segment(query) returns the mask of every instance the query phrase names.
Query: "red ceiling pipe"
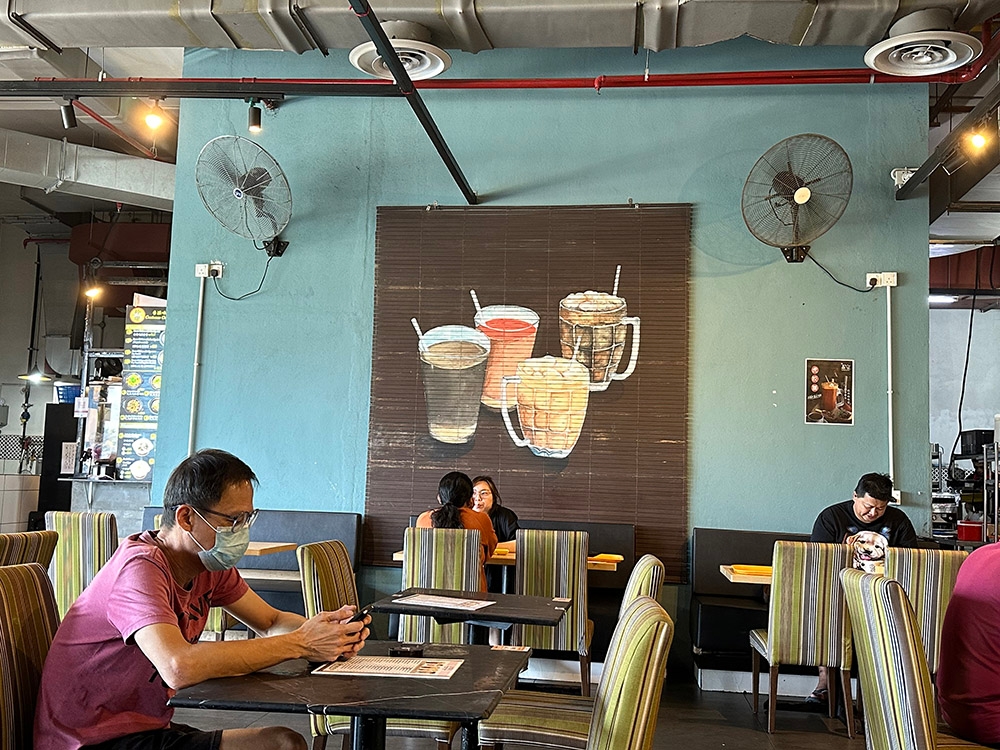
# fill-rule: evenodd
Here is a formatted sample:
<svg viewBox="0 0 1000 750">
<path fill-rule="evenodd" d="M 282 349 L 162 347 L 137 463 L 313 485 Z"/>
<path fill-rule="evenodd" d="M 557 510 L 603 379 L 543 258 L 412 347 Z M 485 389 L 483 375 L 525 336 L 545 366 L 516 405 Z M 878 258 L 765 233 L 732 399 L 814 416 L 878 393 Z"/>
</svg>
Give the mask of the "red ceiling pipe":
<svg viewBox="0 0 1000 750">
<path fill-rule="evenodd" d="M 155 152 L 152 151 L 143 144 L 129 135 L 112 123 L 75 98 L 72 102 L 74 107 L 93 119 L 108 129 L 123 140 L 149 158 L 155 160 L 159 160 Z"/>
<path fill-rule="evenodd" d="M 34 243 L 43 244 L 49 244 L 53 243 L 66 244 L 70 242 L 69 238 L 32 237 L 31 237 L 29 236 L 24 240 L 22 244 L 26 248 L 28 244 Z"/>
</svg>

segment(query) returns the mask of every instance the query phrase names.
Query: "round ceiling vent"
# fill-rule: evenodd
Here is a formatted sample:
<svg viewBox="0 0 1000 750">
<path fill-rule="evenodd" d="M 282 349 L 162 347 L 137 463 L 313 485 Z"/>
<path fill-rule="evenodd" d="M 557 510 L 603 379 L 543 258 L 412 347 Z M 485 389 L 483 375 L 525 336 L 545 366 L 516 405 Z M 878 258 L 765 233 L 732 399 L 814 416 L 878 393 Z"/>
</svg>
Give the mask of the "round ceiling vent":
<svg viewBox="0 0 1000 750">
<path fill-rule="evenodd" d="M 948 31 L 922 31 L 896 36 L 878 43 L 867 51 L 864 58 L 865 64 L 874 70 L 896 76 L 922 76 L 938 74 L 956 69 L 976 59 L 984 51 L 981 42 L 971 35 Z"/>
<path fill-rule="evenodd" d="M 953 18 L 951 11 L 945 8 L 926 8 L 906 15 L 893 23 L 889 30 L 889 38 L 872 46 L 864 56 L 865 65 L 874 70 L 892 75 L 906 77 L 934 75 L 959 68 L 977 58 L 983 52 L 983 46 L 978 39 L 967 34 L 952 31 Z"/>
<path fill-rule="evenodd" d="M 417 81 L 434 77 L 446 71 L 451 66 L 451 57 L 442 49 L 429 42 L 430 34 L 426 28 L 415 23 L 395 21 L 389 21 L 381 24 L 398 56 L 411 80 Z M 393 80 L 393 75 L 372 42 L 366 42 L 352 49 L 349 55 L 350 63 L 364 73 L 383 79 Z"/>
</svg>

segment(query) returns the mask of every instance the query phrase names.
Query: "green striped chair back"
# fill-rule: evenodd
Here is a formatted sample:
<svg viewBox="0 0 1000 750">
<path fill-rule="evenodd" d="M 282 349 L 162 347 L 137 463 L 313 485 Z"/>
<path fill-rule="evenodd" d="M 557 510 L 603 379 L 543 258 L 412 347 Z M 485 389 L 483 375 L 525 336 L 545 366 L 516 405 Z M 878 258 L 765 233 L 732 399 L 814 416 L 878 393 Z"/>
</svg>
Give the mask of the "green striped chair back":
<svg viewBox="0 0 1000 750">
<path fill-rule="evenodd" d="M 647 596 L 658 602 L 662 592 L 665 570 L 663 563 L 653 555 L 645 554 L 636 564 L 627 582 L 619 612 L 619 620 L 623 617 L 626 609 L 638 596 Z"/>
<path fill-rule="evenodd" d="M 404 589 L 412 587 L 453 590 L 480 591 L 480 535 L 478 530 L 409 528 L 405 529 L 402 585 Z M 404 642 L 468 643 L 467 629 L 462 622 L 443 625 L 426 616 L 401 615 L 399 637 Z"/>
<path fill-rule="evenodd" d="M 936 746 L 936 719 L 931 681 L 914 611 L 900 583 L 893 579 L 852 569 L 846 569 L 839 573 L 854 627 L 864 708 L 867 743 L 870 750 L 933 750 Z"/>
<path fill-rule="evenodd" d="M 850 622 L 838 576 L 841 570 L 851 565 L 852 553 L 848 545 L 803 542 L 777 541 L 774 546 L 771 596 L 769 606 L 767 660 L 772 666 L 782 664 L 831 667 L 849 669 L 852 662 L 852 642 Z"/>
<path fill-rule="evenodd" d="M 346 545 L 338 539 L 301 545 L 297 548 L 296 553 L 301 577 L 306 617 L 312 617 L 323 611 L 334 611 L 345 605 L 358 606 L 359 602 L 354 573 Z"/>
<path fill-rule="evenodd" d="M 587 556 L 589 537 L 588 532 L 533 529 L 518 529 L 516 537 L 516 594 L 554 597 L 571 599 L 570 607 L 558 626 L 513 625 L 513 643 L 540 649 L 575 651 L 582 655 L 589 654 L 589 636 L 587 584 Z"/>
<path fill-rule="evenodd" d="M 37 563 L 0 567 L 0 750 L 24 750 L 32 747 L 32 729 L 43 664 L 59 622 L 52 587 L 44 568 Z"/>
<path fill-rule="evenodd" d="M 117 523 L 113 513 L 90 513 L 50 511 L 45 514 L 46 528 L 57 532 L 59 537 L 50 568 L 50 572 L 60 616 L 64 617 L 69 608 L 115 551 L 118 545 Z"/>
<path fill-rule="evenodd" d="M 601 680 L 596 693 L 586 750 L 650 750 L 655 730 L 668 655 L 675 628 L 670 617 L 657 602 L 647 596 L 640 596 L 627 607 L 613 633 Z"/>
<path fill-rule="evenodd" d="M 54 531 L 36 531 L 5 533 L 0 534 L 0 566 L 7 565 L 25 564 L 31 562 L 36 562 L 47 568 L 51 561 L 58 538 L 58 534 Z"/>
<path fill-rule="evenodd" d="M 898 548 L 888 548 L 885 561 L 885 576 L 900 582 L 916 614 L 924 651 L 931 675 L 938 671 L 940 657 L 941 635 L 945 613 L 952 594 L 960 567 L 968 555 L 966 551 Z"/>
</svg>

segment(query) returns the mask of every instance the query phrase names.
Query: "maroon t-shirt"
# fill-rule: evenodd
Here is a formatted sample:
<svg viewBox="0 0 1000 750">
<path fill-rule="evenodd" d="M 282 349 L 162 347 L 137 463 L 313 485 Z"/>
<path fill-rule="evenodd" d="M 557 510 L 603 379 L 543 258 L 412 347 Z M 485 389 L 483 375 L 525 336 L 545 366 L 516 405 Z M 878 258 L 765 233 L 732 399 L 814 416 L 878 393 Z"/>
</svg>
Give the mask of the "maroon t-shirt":
<svg viewBox="0 0 1000 750">
<path fill-rule="evenodd" d="M 990 544 L 975 550 L 961 566 L 943 624 L 940 659 L 937 677 L 938 698 L 943 717 L 958 736 L 979 743 L 1000 744 L 1000 545 Z"/>
<path fill-rule="evenodd" d="M 189 642 L 197 642 L 204 628 L 210 607 L 232 605 L 249 590 L 236 570 L 199 573 L 186 590 L 173 579 L 166 557 L 154 541 L 155 531 L 127 537 L 67 613 L 58 629 L 44 665 L 35 720 L 34 739 L 35 750 L 72 750 L 121 736 L 167 726 L 174 711 L 165 704 L 172 693 L 131 637 L 141 628 L 157 623 L 176 624 Z"/>
</svg>

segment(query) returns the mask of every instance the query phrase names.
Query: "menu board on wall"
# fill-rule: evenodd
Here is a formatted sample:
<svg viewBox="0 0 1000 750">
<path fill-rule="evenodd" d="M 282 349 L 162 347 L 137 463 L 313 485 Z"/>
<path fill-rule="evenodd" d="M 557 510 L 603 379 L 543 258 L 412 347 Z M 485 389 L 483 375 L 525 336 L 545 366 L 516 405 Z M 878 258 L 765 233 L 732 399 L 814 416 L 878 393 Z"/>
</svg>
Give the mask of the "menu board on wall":
<svg viewBox="0 0 1000 750">
<path fill-rule="evenodd" d="M 123 385 L 118 450 L 118 475 L 120 479 L 149 481 L 154 466 L 166 316 L 166 307 L 128 306 L 126 310 L 126 320 L 122 379 Z"/>
</svg>

